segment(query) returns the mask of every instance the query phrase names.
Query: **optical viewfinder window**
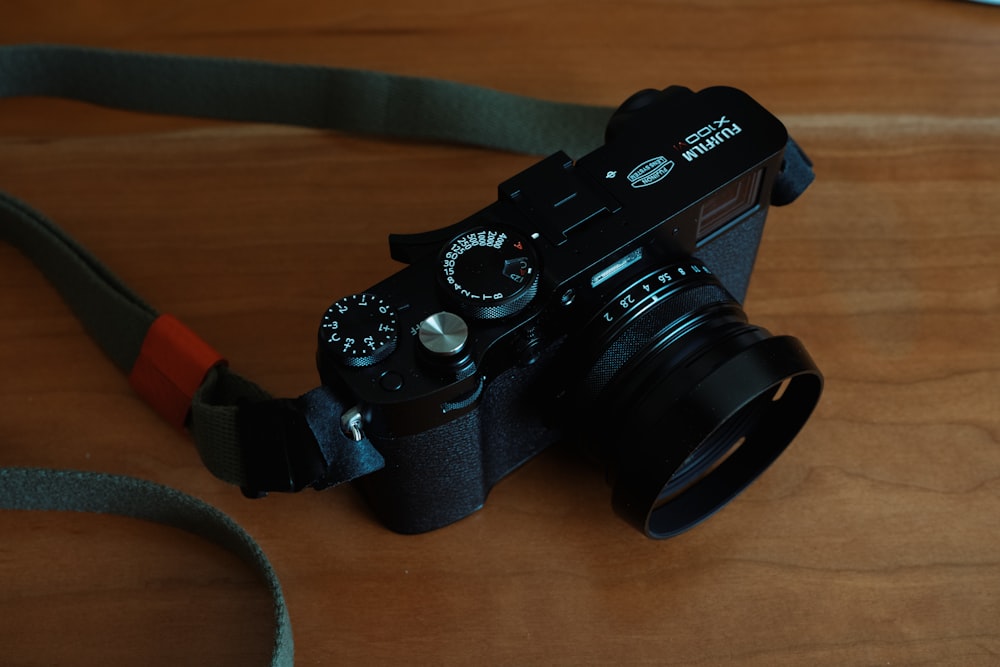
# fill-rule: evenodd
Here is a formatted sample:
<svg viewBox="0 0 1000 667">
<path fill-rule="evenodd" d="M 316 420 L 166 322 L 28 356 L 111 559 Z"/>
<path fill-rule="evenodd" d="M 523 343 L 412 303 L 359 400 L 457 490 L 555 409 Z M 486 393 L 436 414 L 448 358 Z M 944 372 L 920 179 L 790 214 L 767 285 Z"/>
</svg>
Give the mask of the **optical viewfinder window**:
<svg viewBox="0 0 1000 667">
<path fill-rule="evenodd" d="M 763 167 L 747 174 L 727 185 L 703 201 L 699 212 L 697 241 L 702 241 L 715 232 L 755 207 L 758 201 L 763 172 Z"/>
</svg>

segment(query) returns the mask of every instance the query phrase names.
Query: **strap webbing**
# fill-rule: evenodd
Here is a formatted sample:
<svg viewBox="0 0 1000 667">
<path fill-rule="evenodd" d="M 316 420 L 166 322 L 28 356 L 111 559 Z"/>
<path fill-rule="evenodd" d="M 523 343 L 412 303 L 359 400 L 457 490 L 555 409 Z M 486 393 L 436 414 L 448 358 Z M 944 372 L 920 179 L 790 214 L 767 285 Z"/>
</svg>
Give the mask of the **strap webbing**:
<svg viewBox="0 0 1000 667">
<path fill-rule="evenodd" d="M 292 125 L 372 135 L 452 142 L 533 154 L 547 154 L 561 149 L 576 158 L 601 145 L 605 126 L 613 108 L 547 101 L 449 81 L 351 69 L 270 63 L 252 60 L 161 55 L 53 45 L 20 45 L 0 48 L 0 97 L 45 96 L 69 98 L 122 109 L 165 114 Z"/>
<path fill-rule="evenodd" d="M 0 46 L 0 97 L 55 96 L 129 110 L 244 121 L 278 123 L 367 134 L 453 142 L 542 155 L 561 149 L 580 156 L 600 144 L 610 108 L 549 102 L 451 82 L 352 70 L 238 60 L 156 55 L 50 45 Z M 255 542 L 227 516 L 194 498 L 160 485 L 124 477 L 71 471 L 0 469 L 0 508 L 105 512 L 157 521 L 189 530 L 236 552 L 260 571 L 274 598 L 276 626 L 272 665 L 293 665 L 293 644 L 288 614 L 275 573 Z M 0 236 L 23 251 L 53 283 L 88 332 L 124 373 L 132 371 L 148 330 L 159 314 L 89 253 L 44 216 L 13 197 L 0 193 Z M 221 366 L 212 370 L 193 403 L 192 431 L 203 460 L 215 475 L 239 485 L 247 479 L 246 460 L 241 454 L 240 405 L 273 401 L 262 389 Z M 325 461 L 334 472 L 322 481 L 326 486 L 370 472 L 383 464 L 379 453 L 366 442 L 345 441 L 339 430 L 308 416 L 314 411 L 330 411 L 330 398 L 314 391 L 300 399 Z"/>
<path fill-rule="evenodd" d="M 0 509 L 74 511 L 113 514 L 156 522 L 189 531 L 233 552 L 255 569 L 264 581 L 272 596 L 275 625 L 271 662 L 273 666 L 293 667 L 293 640 L 289 616 L 277 576 L 259 545 L 235 522 L 217 509 L 191 496 L 167 487 L 130 477 L 86 472 L 20 468 L 0 469 Z"/>
<path fill-rule="evenodd" d="M 157 316 L 157 312 L 84 248 L 46 217 L 14 198 L 0 192 L 0 238 L 14 245 L 33 261 L 58 291 L 89 334 L 122 372 L 128 373 L 136 360 L 147 330 Z"/>
</svg>

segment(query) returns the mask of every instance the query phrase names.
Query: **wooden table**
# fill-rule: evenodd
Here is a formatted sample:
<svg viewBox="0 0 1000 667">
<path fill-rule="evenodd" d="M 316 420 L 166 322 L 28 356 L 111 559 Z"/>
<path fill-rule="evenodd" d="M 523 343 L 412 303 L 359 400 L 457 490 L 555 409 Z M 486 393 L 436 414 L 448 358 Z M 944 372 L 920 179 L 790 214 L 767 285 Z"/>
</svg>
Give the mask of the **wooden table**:
<svg viewBox="0 0 1000 667">
<path fill-rule="evenodd" d="M 0 247 L 0 465 L 61 467 L 129 474 L 174 486 L 222 508 L 257 537 L 282 579 L 293 620 L 299 664 L 995 665 L 1000 661 L 1000 231 L 1000 8 L 948 0 L 859 3 L 706 2 L 536 3 L 511 1 L 360 4 L 334 1 L 139 3 L 110 0 L 99 3 L 20 2 L 3 10 L 0 43 L 48 42 L 359 67 L 449 78 L 531 95 L 613 105 L 641 87 L 728 85 L 745 89 L 782 119 L 816 162 L 817 182 L 798 203 L 772 212 L 745 307 L 755 323 L 802 339 L 827 376 L 819 410 L 786 453 L 741 497 L 705 524 L 668 542 L 649 541 L 613 515 L 602 475 L 563 449 L 548 451 L 496 486 L 484 510 L 450 527 L 420 536 L 398 536 L 379 526 L 352 489 L 248 499 L 204 471 L 193 447 L 138 400 L 33 267 L 10 247 Z M 371 285 L 397 268 L 388 257 L 386 235 L 449 225 L 493 200 L 496 184 L 535 159 L 460 147 L 372 140 L 300 129 L 143 116 L 50 100 L 0 101 L 0 188 L 41 208 L 164 312 L 174 313 L 227 355 L 234 367 L 279 395 L 295 396 L 316 385 L 312 343 L 319 316 L 332 300 Z M 265 589 L 233 555 L 175 529 L 112 517 L 4 512 L 0 514 L 0 661 L 7 665 L 95 664 L 264 665 L 271 632 Z"/>
</svg>

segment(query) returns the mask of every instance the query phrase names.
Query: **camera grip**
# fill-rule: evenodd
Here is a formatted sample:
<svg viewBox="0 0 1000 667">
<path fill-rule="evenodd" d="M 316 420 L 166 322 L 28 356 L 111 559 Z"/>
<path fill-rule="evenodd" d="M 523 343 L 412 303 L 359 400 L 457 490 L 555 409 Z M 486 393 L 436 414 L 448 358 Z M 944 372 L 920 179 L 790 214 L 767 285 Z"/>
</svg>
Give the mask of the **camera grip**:
<svg viewBox="0 0 1000 667">
<path fill-rule="evenodd" d="M 452 421 L 423 432 L 399 438 L 370 437 L 387 464 L 382 470 L 358 480 L 358 486 L 381 522 L 393 531 L 409 534 L 425 532 L 454 522 L 483 507 L 488 490 L 484 477 L 480 439 L 480 412 L 479 408 Z"/>
<path fill-rule="evenodd" d="M 537 389 L 537 380 L 551 357 L 551 349 L 535 364 L 510 369 L 496 377 L 487 387 L 479 405 L 473 410 L 447 423 L 420 433 L 398 438 L 381 437 L 370 433 L 370 439 L 387 462 L 383 469 L 355 481 L 381 522 L 394 531 L 409 534 L 430 531 L 457 521 L 482 507 L 490 490 L 495 483 L 552 443 L 559 433 L 543 424 L 543 401 L 531 388 Z"/>
</svg>

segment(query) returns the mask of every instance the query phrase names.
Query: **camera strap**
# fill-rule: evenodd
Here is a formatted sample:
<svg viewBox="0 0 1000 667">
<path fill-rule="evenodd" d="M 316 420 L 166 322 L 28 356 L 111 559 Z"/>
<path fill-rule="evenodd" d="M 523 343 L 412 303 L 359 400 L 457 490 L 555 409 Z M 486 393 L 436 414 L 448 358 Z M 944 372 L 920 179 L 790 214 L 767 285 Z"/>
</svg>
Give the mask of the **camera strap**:
<svg viewBox="0 0 1000 667">
<path fill-rule="evenodd" d="M 0 97 L 36 96 L 59 97 L 132 111 L 260 123 L 275 123 L 369 135 L 457 143 L 530 154 L 547 154 L 560 150 L 579 156 L 600 145 L 612 108 L 547 101 L 454 82 L 360 70 L 233 59 L 163 55 L 55 45 L 0 46 Z M 370 473 L 385 465 L 380 453 L 358 432 L 340 428 L 346 406 L 324 386 L 295 399 L 273 398 L 263 389 L 229 369 L 222 356 L 173 316 L 157 312 L 83 247 L 42 214 L 7 194 L 0 193 L 0 237 L 16 246 L 38 266 L 109 358 L 127 375 L 133 388 L 170 423 L 190 431 L 204 464 L 216 477 L 241 487 L 249 495 L 333 486 Z M 140 480 L 82 472 L 10 469 L 0 471 L 0 507 L 110 512 L 159 521 L 185 528 L 233 549 L 257 567 L 273 592 L 277 626 L 272 664 L 292 664 L 291 632 L 278 581 L 258 546 L 226 516 L 189 496 Z M 812 169 L 806 157 L 790 139 L 784 169 L 775 188 L 774 204 L 789 203 L 812 181 Z"/>
</svg>

